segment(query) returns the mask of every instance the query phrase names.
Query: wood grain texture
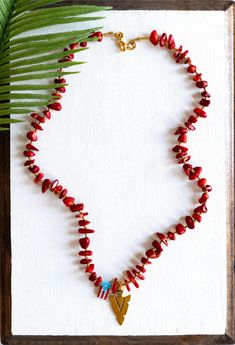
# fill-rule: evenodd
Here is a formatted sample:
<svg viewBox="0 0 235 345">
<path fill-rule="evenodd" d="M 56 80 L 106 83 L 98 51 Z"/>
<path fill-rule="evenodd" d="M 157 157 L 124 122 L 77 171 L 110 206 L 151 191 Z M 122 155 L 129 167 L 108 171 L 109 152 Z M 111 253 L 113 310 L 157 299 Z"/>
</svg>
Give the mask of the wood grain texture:
<svg viewBox="0 0 235 345">
<path fill-rule="evenodd" d="M 0 274 L 1 278 L 0 295 L 1 317 L 1 331 L 1 335 L 3 339 L 11 335 L 11 246 L 10 223 L 10 154 L 9 149 L 10 145 L 9 134 L 8 132 L 1 133 L 0 157 L 1 157 L 0 172 L 0 199 L 1 203 L 0 220 L 0 247 L 1 253 Z"/>
<path fill-rule="evenodd" d="M 227 323 L 226 332 L 235 340 L 235 276 L 235 252 L 234 233 L 235 229 L 234 224 L 234 188 L 235 190 L 234 181 L 234 120 L 234 116 L 235 102 L 234 95 L 232 90 L 232 86 L 235 81 L 232 69 L 235 65 L 235 57 L 230 49 L 231 55 L 228 56 L 228 60 L 231 67 L 230 77 L 231 93 L 231 100 L 230 107 L 232 116 L 231 117 L 230 128 L 231 126 L 230 140 L 231 144 L 229 150 L 229 159 L 231 162 L 231 168 L 229 169 L 227 178 L 228 180 L 228 187 L 227 191 L 228 195 L 227 236 L 227 293 Z M 235 6 L 232 6 L 227 10 L 226 15 L 227 28 L 229 34 L 227 42 L 228 46 L 232 46 L 235 38 L 235 27 L 231 28 L 231 23 L 234 17 L 235 13 Z"/>
<path fill-rule="evenodd" d="M 0 293 L 1 301 L 1 336 L 3 344 L 16 345 L 24 344 L 41 345 L 45 344 L 54 345 L 108 345 L 121 344 L 130 345 L 143 344 L 150 345 L 154 344 L 183 345 L 193 345 L 199 344 L 203 345 L 220 344 L 233 344 L 235 339 L 234 328 L 234 257 L 234 195 L 233 172 L 233 167 L 230 165 L 229 174 L 229 183 L 228 200 L 229 204 L 228 227 L 228 299 L 227 322 L 227 330 L 225 335 L 195 336 L 190 335 L 184 336 L 149 336 L 145 337 L 139 336 L 134 337 L 130 336 L 120 337 L 110 336 L 76 337 L 58 336 L 54 337 L 46 336 L 11 336 L 11 252 L 10 229 L 10 196 L 9 133 L 1 133 L 0 157 L 4 163 L 0 165 L 0 181 L 1 209 L 0 213 L 1 263 L 1 289 Z M 132 9 L 198 10 L 228 10 L 228 21 L 232 21 L 232 12 L 235 6 L 231 6 L 232 1 L 207 1 L 203 2 L 193 1 L 111 1 L 77 1 L 69 0 L 65 2 L 70 4 L 79 3 L 89 3 L 103 5 L 110 5 L 117 9 L 123 10 Z M 231 160 L 234 156 L 233 150 L 231 152 Z M 232 133 L 231 139 L 233 143 L 234 134 Z"/>
<path fill-rule="evenodd" d="M 94 4 L 106 6 L 112 6 L 116 10 L 177 10 L 217 10 L 224 11 L 228 9 L 233 3 L 233 1 L 221 1 L 219 0 L 215 1 L 211 0 L 207 1 L 203 1 L 191 0 L 187 1 L 163 0 L 143 0 L 145 1 L 135 0 L 128 1 L 122 0 L 96 0 L 92 1 L 88 0 L 83 0 L 79 1 L 75 0 L 66 0 L 63 4 Z"/>
<path fill-rule="evenodd" d="M 54 337 L 46 336 L 34 336 L 36 337 L 28 336 L 14 336 L 10 337 L 5 340 L 4 345 L 72 345 L 212 345 L 214 344 L 219 345 L 234 344 L 233 340 L 226 335 L 213 335 L 195 336 L 187 335 L 185 336 L 126 336 L 87 336 L 74 337 L 58 336 Z"/>
</svg>

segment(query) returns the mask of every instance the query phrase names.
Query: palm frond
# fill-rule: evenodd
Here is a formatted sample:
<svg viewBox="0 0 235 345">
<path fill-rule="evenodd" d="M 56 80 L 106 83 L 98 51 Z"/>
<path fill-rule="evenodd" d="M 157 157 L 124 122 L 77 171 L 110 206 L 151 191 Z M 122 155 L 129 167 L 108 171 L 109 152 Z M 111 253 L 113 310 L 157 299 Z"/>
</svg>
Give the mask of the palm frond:
<svg viewBox="0 0 235 345">
<path fill-rule="evenodd" d="M 90 15 L 91 14 L 109 9 L 110 7 L 87 5 L 82 5 L 60 6 L 61 0 L 0 0 L 0 130 L 8 130 L 5 126 L 11 123 L 17 123 L 23 120 L 8 118 L 14 114 L 25 114 L 35 111 L 37 107 L 46 106 L 56 101 L 57 97 L 51 96 L 52 90 L 59 86 L 53 80 L 58 77 L 76 73 L 80 71 L 61 71 L 61 68 L 75 67 L 85 62 L 79 62 L 65 61 L 68 54 L 81 52 L 87 48 L 70 49 L 69 44 L 76 42 L 91 41 L 95 39 L 90 37 L 92 32 L 102 29 L 99 27 L 91 27 L 90 29 L 69 31 L 62 33 L 49 33 L 38 35 L 31 33 L 35 30 L 56 25 L 61 25 L 69 23 L 81 23 L 101 19 L 105 17 Z M 69 47 L 67 51 L 62 51 L 65 46 Z M 68 85 L 60 83 L 60 87 Z M 48 94 L 44 93 L 48 90 Z M 48 84 L 48 79 L 51 80 Z"/>
</svg>

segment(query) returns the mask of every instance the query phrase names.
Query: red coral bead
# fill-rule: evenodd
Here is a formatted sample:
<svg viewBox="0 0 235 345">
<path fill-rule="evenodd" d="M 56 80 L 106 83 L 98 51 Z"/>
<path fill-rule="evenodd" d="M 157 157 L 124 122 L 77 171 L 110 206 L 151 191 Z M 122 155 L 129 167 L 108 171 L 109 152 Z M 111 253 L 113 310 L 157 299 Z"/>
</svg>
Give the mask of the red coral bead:
<svg viewBox="0 0 235 345">
<path fill-rule="evenodd" d="M 174 59 L 175 58 L 179 57 L 181 52 L 182 52 L 183 47 L 181 46 L 177 49 L 176 49 L 175 53 L 173 55 Z"/>
<path fill-rule="evenodd" d="M 201 205 L 202 213 L 206 213 L 207 211 L 207 209 L 206 204 L 203 204 Z"/>
<path fill-rule="evenodd" d="M 43 182 L 42 187 L 42 193 L 45 193 L 48 189 L 50 185 L 51 181 L 49 179 L 45 179 Z"/>
<path fill-rule="evenodd" d="M 196 87 L 200 88 L 204 88 L 208 86 L 208 82 L 206 81 L 200 81 L 196 82 Z"/>
<path fill-rule="evenodd" d="M 180 154 L 179 152 L 176 156 L 177 159 L 187 156 L 187 153 L 185 152 L 183 153 L 182 151 Z"/>
<path fill-rule="evenodd" d="M 151 248 L 152 249 L 147 250 L 145 253 L 148 258 L 154 259 L 159 257 L 161 253 L 162 252 L 160 252 L 156 250 Z"/>
<path fill-rule="evenodd" d="M 31 166 L 33 167 L 29 167 L 29 169 L 33 174 L 37 174 L 40 170 L 40 168 L 36 165 Z"/>
<path fill-rule="evenodd" d="M 137 276 L 140 280 L 144 280 L 146 278 L 140 273 L 139 272 Z"/>
<path fill-rule="evenodd" d="M 76 216 L 76 218 L 82 219 L 88 215 L 88 212 L 86 212 L 82 213 L 81 210 Z"/>
<path fill-rule="evenodd" d="M 56 88 L 57 91 L 61 93 L 65 93 L 66 92 L 66 88 L 64 87 L 63 87 Z"/>
<path fill-rule="evenodd" d="M 59 180 L 57 179 L 53 181 L 51 185 L 50 190 L 51 191 L 53 192 L 58 185 L 59 184 Z"/>
<path fill-rule="evenodd" d="M 190 73 L 195 73 L 196 71 L 196 66 L 194 65 L 190 65 L 189 67 L 188 65 L 187 71 Z"/>
<path fill-rule="evenodd" d="M 87 249 L 88 248 L 90 243 L 90 239 L 87 237 L 85 237 L 80 239 L 79 240 L 80 245 L 83 249 Z"/>
<path fill-rule="evenodd" d="M 132 275 L 130 271 L 126 271 L 128 277 L 131 282 L 134 278 Z"/>
<path fill-rule="evenodd" d="M 206 185 L 207 181 L 205 178 L 200 178 L 202 179 L 199 179 L 197 183 L 200 188 L 204 187 Z"/>
<path fill-rule="evenodd" d="M 31 113 L 31 115 L 30 116 L 35 119 L 37 119 L 37 115 L 38 116 L 40 115 L 37 113 Z"/>
<path fill-rule="evenodd" d="M 70 206 L 71 213 L 72 212 L 82 211 L 84 208 L 84 204 L 80 203 L 78 204 L 77 204 Z"/>
<path fill-rule="evenodd" d="M 82 259 L 81 258 L 80 263 L 86 265 L 84 264 L 88 264 L 92 262 L 92 259 L 84 258 L 85 259 Z"/>
<path fill-rule="evenodd" d="M 92 256 L 93 254 L 94 253 L 90 250 L 82 250 L 84 251 L 80 251 L 79 254 L 81 256 Z"/>
<path fill-rule="evenodd" d="M 189 176 L 191 172 L 192 166 L 191 164 L 184 164 L 183 167 L 183 169 L 186 175 Z"/>
<path fill-rule="evenodd" d="M 168 49 L 171 50 L 175 48 L 175 42 L 172 34 L 170 34 L 168 38 L 168 42 L 167 40 L 168 45 Z"/>
<path fill-rule="evenodd" d="M 195 213 L 200 213 L 198 214 L 205 213 L 207 212 L 207 208 L 205 203 L 203 204 L 202 204 L 196 208 L 194 210 Z"/>
<path fill-rule="evenodd" d="M 132 269 L 132 273 L 138 278 L 141 280 L 144 280 L 145 278 L 142 274 L 135 269 Z"/>
<path fill-rule="evenodd" d="M 95 282 L 95 284 L 93 284 L 97 287 L 98 286 L 102 283 L 102 278 L 100 275 Z"/>
<path fill-rule="evenodd" d="M 201 94 L 202 96 L 206 98 L 210 98 L 211 96 L 205 89 Z"/>
<path fill-rule="evenodd" d="M 34 122 L 31 123 L 31 124 L 35 129 L 43 131 L 43 129 L 38 123 Z"/>
<path fill-rule="evenodd" d="M 195 167 L 194 166 L 193 171 L 190 172 L 189 176 L 189 180 L 194 180 L 199 177 L 200 173 L 202 172 L 202 168 L 200 167 Z"/>
<path fill-rule="evenodd" d="M 43 114 L 48 118 L 46 119 L 51 119 L 51 112 L 47 110 L 43 111 Z"/>
<path fill-rule="evenodd" d="M 156 240 L 155 239 L 152 243 L 153 247 L 159 252 L 163 251 L 163 250 L 160 243 Z"/>
<path fill-rule="evenodd" d="M 181 235 L 185 233 L 186 232 L 186 228 L 181 224 L 179 224 L 181 223 L 177 224 L 175 228 L 178 235 Z"/>
<path fill-rule="evenodd" d="M 184 59 L 188 53 L 188 50 L 185 51 L 177 57 L 176 62 L 177 63 L 178 63 Z"/>
<path fill-rule="evenodd" d="M 117 278 L 115 278 L 113 283 L 112 284 L 112 293 L 116 293 L 117 289 Z"/>
<path fill-rule="evenodd" d="M 66 56 L 70 59 L 74 59 L 74 55 L 75 54 L 71 53 Z M 68 48 L 64 48 L 64 52 L 66 52 L 70 50 Z"/>
<path fill-rule="evenodd" d="M 178 164 L 182 164 L 190 160 L 191 156 L 186 156 L 184 157 L 180 159 L 179 158 Z"/>
<path fill-rule="evenodd" d="M 23 153 L 25 157 L 31 157 L 35 156 L 35 153 L 31 151 L 24 151 Z"/>
<path fill-rule="evenodd" d="M 189 123 L 196 123 L 197 122 L 197 118 L 195 116 L 191 115 L 188 120 Z"/>
<path fill-rule="evenodd" d="M 39 121 L 41 123 L 45 123 L 45 119 L 46 121 L 45 117 L 38 115 L 36 119 L 38 120 L 36 121 Z"/>
<path fill-rule="evenodd" d="M 175 135 L 182 134 L 183 134 L 187 133 L 187 129 L 183 127 L 178 127 L 178 128 L 175 133 Z"/>
<path fill-rule="evenodd" d="M 146 271 L 146 270 L 143 266 L 139 265 L 136 265 L 136 267 L 140 272 L 145 273 Z"/>
<path fill-rule="evenodd" d="M 192 217 L 188 216 L 186 216 L 185 219 L 187 225 L 189 229 L 194 229 L 195 227 L 194 221 L 193 221 Z"/>
<path fill-rule="evenodd" d="M 36 132 L 34 131 L 29 131 L 26 136 L 27 136 L 28 139 L 32 141 L 37 141 L 38 137 Z"/>
<path fill-rule="evenodd" d="M 128 271 L 126 272 L 128 277 L 131 283 L 132 282 L 137 289 L 139 287 L 139 285 L 136 281 L 132 275 L 130 271 Z"/>
<path fill-rule="evenodd" d="M 167 246 L 168 246 L 168 242 L 166 236 L 164 234 L 157 232 L 157 235 L 161 241 L 163 243 Z"/>
<path fill-rule="evenodd" d="M 98 31 L 96 32 L 94 32 L 88 37 L 92 38 L 96 37 L 99 39 L 97 41 L 101 42 L 103 38 L 102 32 Z"/>
<path fill-rule="evenodd" d="M 63 187 L 62 185 L 59 185 L 55 187 L 54 192 L 56 194 L 58 194 L 62 191 Z"/>
<path fill-rule="evenodd" d="M 190 130 L 195 130 L 196 129 L 195 126 L 194 126 L 190 123 L 188 122 L 186 122 L 184 123 L 186 127 Z"/>
<path fill-rule="evenodd" d="M 199 201 L 199 203 L 203 204 L 204 203 L 208 200 L 209 196 L 207 193 L 203 193 L 201 197 L 200 197 L 198 201 Z"/>
<path fill-rule="evenodd" d="M 193 77 L 193 81 L 197 82 L 198 81 L 201 79 L 202 74 L 200 73 L 198 74 L 197 74 Z"/>
<path fill-rule="evenodd" d="M 83 219 L 81 220 L 79 220 L 78 223 L 80 226 L 85 226 L 91 223 L 90 222 L 90 221 Z"/>
<path fill-rule="evenodd" d="M 97 279 L 97 275 L 96 272 L 92 272 L 89 277 L 90 282 L 91 281 L 95 281 Z"/>
<path fill-rule="evenodd" d="M 49 104 L 48 107 L 49 108 L 56 111 L 60 111 L 62 109 L 62 105 L 58 102 L 54 102 L 56 103 Z"/>
<path fill-rule="evenodd" d="M 31 144 L 27 144 L 26 147 L 28 150 L 39 151 L 36 147 Z"/>
<path fill-rule="evenodd" d="M 185 61 L 184 63 L 190 65 L 192 62 L 190 57 L 188 57 Z"/>
<path fill-rule="evenodd" d="M 84 234 L 93 233 L 96 231 L 92 229 L 81 228 L 77 231 L 81 234 Z"/>
<path fill-rule="evenodd" d="M 75 200 L 73 197 L 65 197 L 63 200 L 64 204 L 68 207 L 70 207 L 72 204 L 73 206 L 73 204 Z"/>
<path fill-rule="evenodd" d="M 35 119 L 41 123 L 45 123 L 45 118 L 36 113 L 32 113 L 31 116 L 31 117 Z"/>
<path fill-rule="evenodd" d="M 205 185 L 207 186 L 203 187 L 203 191 L 211 192 L 212 190 L 212 186 L 210 185 Z"/>
<path fill-rule="evenodd" d="M 57 84 L 65 84 L 66 83 L 66 79 L 64 78 L 60 78 L 62 77 L 56 79 L 53 81 Z"/>
<path fill-rule="evenodd" d="M 178 136 L 178 141 L 182 143 L 187 143 L 187 134 L 180 134 L 179 138 Z"/>
<path fill-rule="evenodd" d="M 90 264 L 90 265 L 86 267 L 85 272 L 88 273 L 92 273 L 94 270 L 94 264 Z"/>
<path fill-rule="evenodd" d="M 163 33 L 160 38 L 159 42 L 160 46 L 161 47 L 165 46 L 165 45 L 167 41 L 167 37 L 166 33 Z"/>
<path fill-rule="evenodd" d="M 67 189 L 63 189 L 60 194 L 59 197 L 59 199 L 63 199 L 67 194 Z"/>
<path fill-rule="evenodd" d="M 209 106 L 210 104 L 210 100 L 208 99 L 202 98 L 199 103 L 201 105 L 205 107 Z"/>
<path fill-rule="evenodd" d="M 150 35 L 150 40 L 152 44 L 156 46 L 158 44 L 159 38 L 156 30 L 153 30 Z"/>
<path fill-rule="evenodd" d="M 202 218 L 198 213 L 194 213 L 192 216 L 196 221 L 201 222 Z"/>
<path fill-rule="evenodd" d="M 171 240 L 175 240 L 176 238 L 175 233 L 174 233 L 170 231 L 167 233 L 168 238 Z"/>
<path fill-rule="evenodd" d="M 41 181 L 44 176 L 44 174 L 42 173 L 40 173 L 35 177 L 34 182 L 35 183 L 37 183 Z"/>
<path fill-rule="evenodd" d="M 103 38 L 103 35 L 101 31 L 96 31 L 98 32 L 95 32 L 96 37 L 98 37 L 98 42 L 101 42 Z"/>
<path fill-rule="evenodd" d="M 206 112 L 202 109 L 200 108 L 194 108 L 193 110 L 197 115 L 201 117 L 206 118 L 207 116 Z"/>
<path fill-rule="evenodd" d="M 126 288 L 127 288 L 127 291 L 131 291 L 130 290 L 129 282 L 126 280 L 124 280 Z"/>
<path fill-rule="evenodd" d="M 147 264 L 151 264 L 151 262 L 148 258 L 142 257 L 141 259 L 141 263 L 145 265 Z"/>
<path fill-rule="evenodd" d="M 81 42 L 80 41 L 80 45 L 83 49 L 84 48 L 87 46 L 87 42 L 85 41 Z"/>
<path fill-rule="evenodd" d="M 189 149 L 181 145 L 177 145 L 173 147 L 172 150 L 174 152 L 180 152 L 178 151 L 183 152 L 187 152 L 188 150 Z"/>
<path fill-rule="evenodd" d="M 24 166 L 28 166 L 33 164 L 35 162 L 34 158 L 33 160 L 29 159 L 30 160 L 25 161 Z"/>
<path fill-rule="evenodd" d="M 156 254 L 154 249 L 150 249 L 145 252 L 147 253 L 145 253 L 148 258 L 155 258 Z"/>
<path fill-rule="evenodd" d="M 72 50 L 77 49 L 78 45 L 78 43 L 73 43 L 69 45 L 69 48 Z"/>
</svg>

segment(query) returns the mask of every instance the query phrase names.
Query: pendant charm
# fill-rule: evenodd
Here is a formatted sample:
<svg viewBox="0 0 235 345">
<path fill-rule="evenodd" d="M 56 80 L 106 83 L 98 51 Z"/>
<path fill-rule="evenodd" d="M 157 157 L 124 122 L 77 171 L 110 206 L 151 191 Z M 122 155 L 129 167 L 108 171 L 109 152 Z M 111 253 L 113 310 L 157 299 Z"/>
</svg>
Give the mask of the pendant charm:
<svg viewBox="0 0 235 345">
<path fill-rule="evenodd" d="M 117 293 L 117 296 L 113 295 L 110 295 L 109 297 L 112 307 L 113 310 L 116 316 L 117 320 L 120 325 L 122 325 L 123 322 L 129 306 L 129 302 L 131 297 L 131 295 L 130 295 L 123 297 L 122 295 L 123 291 L 122 287 L 120 283 L 116 283 L 118 284 L 116 295 Z"/>
<path fill-rule="evenodd" d="M 111 285 L 108 281 L 103 281 L 100 286 L 99 290 L 98 291 L 97 297 L 104 299 L 106 299 L 108 295 Z"/>
</svg>

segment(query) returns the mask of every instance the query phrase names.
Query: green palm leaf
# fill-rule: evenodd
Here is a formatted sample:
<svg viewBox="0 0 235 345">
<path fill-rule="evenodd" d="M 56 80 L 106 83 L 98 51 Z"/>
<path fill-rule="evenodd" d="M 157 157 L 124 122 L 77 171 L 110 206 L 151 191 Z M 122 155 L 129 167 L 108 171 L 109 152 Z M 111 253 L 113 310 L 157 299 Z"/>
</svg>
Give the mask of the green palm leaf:
<svg viewBox="0 0 235 345">
<path fill-rule="evenodd" d="M 63 48 L 74 42 L 92 41 L 95 39 L 89 37 L 91 33 L 101 29 L 100 27 L 91 27 L 90 29 L 69 31 L 62 33 L 50 33 L 39 35 L 33 34 L 32 30 L 70 23 L 80 23 L 79 26 L 84 22 L 91 22 L 104 17 L 100 16 L 89 15 L 111 8 L 91 5 L 82 5 L 60 6 L 61 0 L 0 0 L 0 131 L 8 129 L 7 124 L 22 122 L 9 117 L 14 114 L 26 114 L 30 112 L 36 111 L 36 107 L 46 106 L 58 99 L 52 96 L 53 90 L 59 85 L 54 83 L 54 78 L 80 72 L 76 70 L 67 72 L 59 70 L 78 66 L 78 65 L 85 62 L 57 61 L 65 58 L 69 53 L 81 53 L 85 48 L 63 51 Z M 60 84 L 60 87 L 68 85 L 66 84 Z M 22 38 L 18 36 L 24 34 Z"/>
</svg>

